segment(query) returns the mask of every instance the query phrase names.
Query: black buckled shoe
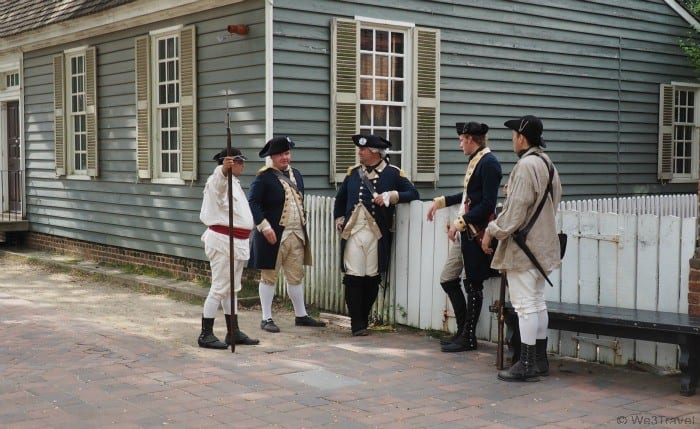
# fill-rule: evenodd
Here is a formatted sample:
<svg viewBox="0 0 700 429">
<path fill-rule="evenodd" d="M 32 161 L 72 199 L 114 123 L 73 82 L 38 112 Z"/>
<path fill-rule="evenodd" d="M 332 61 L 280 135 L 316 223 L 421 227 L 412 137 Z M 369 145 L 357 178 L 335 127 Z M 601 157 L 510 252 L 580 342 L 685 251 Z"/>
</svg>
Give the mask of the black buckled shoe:
<svg viewBox="0 0 700 429">
<path fill-rule="evenodd" d="M 233 330 L 233 337 L 235 344 L 240 345 L 255 345 L 259 344 L 259 340 L 251 338 L 240 330 L 238 322 L 238 316 L 233 314 L 233 319 L 235 326 Z M 225 315 L 227 326 L 227 333 L 225 338 L 225 342 L 227 345 L 231 345 L 231 330 L 232 326 L 231 319 L 232 321 L 231 315 Z"/>
<path fill-rule="evenodd" d="M 356 331 L 353 331 L 352 334 L 354 336 L 367 336 L 369 335 L 369 331 L 368 330 L 363 328 Z"/>
<path fill-rule="evenodd" d="M 326 325 L 326 323 L 321 321 L 316 320 L 309 316 L 310 315 L 304 315 L 306 316 L 299 317 L 295 317 L 295 325 L 298 326 L 323 327 L 327 326 Z"/>
<path fill-rule="evenodd" d="M 198 345 L 203 348 L 218 349 L 227 349 L 227 345 L 219 340 L 213 333 L 214 318 L 206 318 L 202 317 L 202 330 L 198 339 Z"/>
<path fill-rule="evenodd" d="M 273 333 L 277 333 L 281 331 L 280 330 L 271 318 L 266 320 L 261 321 L 261 322 L 260 326 L 262 330 Z"/>
</svg>

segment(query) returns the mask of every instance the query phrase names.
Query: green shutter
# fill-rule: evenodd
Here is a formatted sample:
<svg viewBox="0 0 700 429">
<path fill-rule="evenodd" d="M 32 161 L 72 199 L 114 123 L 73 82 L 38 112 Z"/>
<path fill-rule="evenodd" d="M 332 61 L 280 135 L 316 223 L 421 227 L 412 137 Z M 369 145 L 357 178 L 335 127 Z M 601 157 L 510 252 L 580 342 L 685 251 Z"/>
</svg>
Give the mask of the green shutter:
<svg viewBox="0 0 700 429">
<path fill-rule="evenodd" d="M 673 129 L 673 103 L 674 89 L 672 85 L 660 84 L 659 122 L 658 166 L 657 172 L 659 181 L 667 181 L 673 179 L 673 143 L 672 139 Z"/>
<path fill-rule="evenodd" d="M 180 85 L 181 95 L 181 144 L 180 171 L 182 180 L 197 180 L 197 138 L 196 115 L 196 33 L 194 25 L 182 29 L 180 33 L 181 55 L 180 59 L 181 67 Z"/>
<path fill-rule="evenodd" d="M 330 181 L 336 183 L 342 181 L 346 175 L 347 169 L 356 163 L 356 151 L 351 137 L 359 132 L 359 98 L 358 91 L 359 71 L 358 67 L 359 57 L 359 24 L 354 20 L 335 18 L 331 22 L 332 45 L 331 50 L 331 109 L 330 152 Z"/>
<path fill-rule="evenodd" d="M 440 43 L 438 30 L 422 28 L 415 28 L 414 33 L 414 58 L 415 84 L 414 82 L 416 104 L 413 110 L 415 126 L 413 140 L 415 144 L 413 148 L 414 153 L 412 169 L 413 173 L 413 180 L 417 182 L 436 182 L 439 177 L 439 120 L 440 60 L 439 49 Z"/>
<path fill-rule="evenodd" d="M 64 105 L 65 96 L 64 65 L 63 54 L 53 56 L 54 80 L 54 117 L 55 159 L 55 169 L 57 176 L 63 176 L 67 173 L 65 167 L 66 155 L 65 130 Z"/>
<path fill-rule="evenodd" d="M 150 66 L 149 62 L 150 58 L 150 41 L 148 36 L 144 36 L 136 39 L 135 44 L 135 68 L 137 121 L 136 137 L 136 153 L 138 176 L 140 178 L 151 178 L 150 117 Z"/>
<path fill-rule="evenodd" d="M 86 128 L 87 150 L 87 175 L 91 177 L 98 177 L 98 141 L 97 118 L 97 77 L 96 50 L 93 46 L 85 51 L 86 95 Z"/>
</svg>

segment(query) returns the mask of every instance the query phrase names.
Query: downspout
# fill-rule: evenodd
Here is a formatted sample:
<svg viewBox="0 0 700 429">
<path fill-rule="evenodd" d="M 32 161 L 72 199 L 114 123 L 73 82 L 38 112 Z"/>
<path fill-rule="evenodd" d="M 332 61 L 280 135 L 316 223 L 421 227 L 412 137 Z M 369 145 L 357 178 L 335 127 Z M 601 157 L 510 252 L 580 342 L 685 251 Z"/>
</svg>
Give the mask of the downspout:
<svg viewBox="0 0 700 429">
<path fill-rule="evenodd" d="M 617 81 L 618 86 L 617 91 L 617 123 L 616 146 L 616 196 L 620 198 L 621 153 L 621 104 L 622 90 L 621 86 L 622 72 L 621 70 L 622 66 L 622 37 L 618 36 L 618 77 Z"/>
</svg>

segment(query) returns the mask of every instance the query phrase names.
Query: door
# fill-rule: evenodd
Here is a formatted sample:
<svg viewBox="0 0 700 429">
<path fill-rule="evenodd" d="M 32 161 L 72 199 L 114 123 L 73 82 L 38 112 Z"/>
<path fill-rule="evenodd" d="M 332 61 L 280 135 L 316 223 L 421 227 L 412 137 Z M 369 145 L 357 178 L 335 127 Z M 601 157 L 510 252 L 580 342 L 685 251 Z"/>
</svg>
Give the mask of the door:
<svg viewBox="0 0 700 429">
<path fill-rule="evenodd" d="M 8 158 L 8 207 L 10 211 L 21 211 L 21 179 L 20 144 L 19 121 L 19 101 L 7 102 L 7 142 L 8 146 L 7 150 Z"/>
</svg>

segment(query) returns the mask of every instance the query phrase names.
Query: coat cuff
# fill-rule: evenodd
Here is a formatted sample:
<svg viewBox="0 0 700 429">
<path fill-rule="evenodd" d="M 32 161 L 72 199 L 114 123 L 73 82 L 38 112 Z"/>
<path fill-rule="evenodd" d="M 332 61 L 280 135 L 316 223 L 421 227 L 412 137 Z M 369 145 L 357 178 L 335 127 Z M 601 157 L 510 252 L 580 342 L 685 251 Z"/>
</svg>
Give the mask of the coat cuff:
<svg viewBox="0 0 700 429">
<path fill-rule="evenodd" d="M 265 219 L 261 222 L 261 223 L 256 226 L 258 227 L 256 227 L 259 232 L 263 232 L 266 229 L 271 227 L 270 223 Z"/>
<path fill-rule="evenodd" d="M 436 205 L 437 209 L 441 209 L 446 207 L 446 200 L 445 196 L 441 196 L 433 199 L 433 200 Z"/>
</svg>

